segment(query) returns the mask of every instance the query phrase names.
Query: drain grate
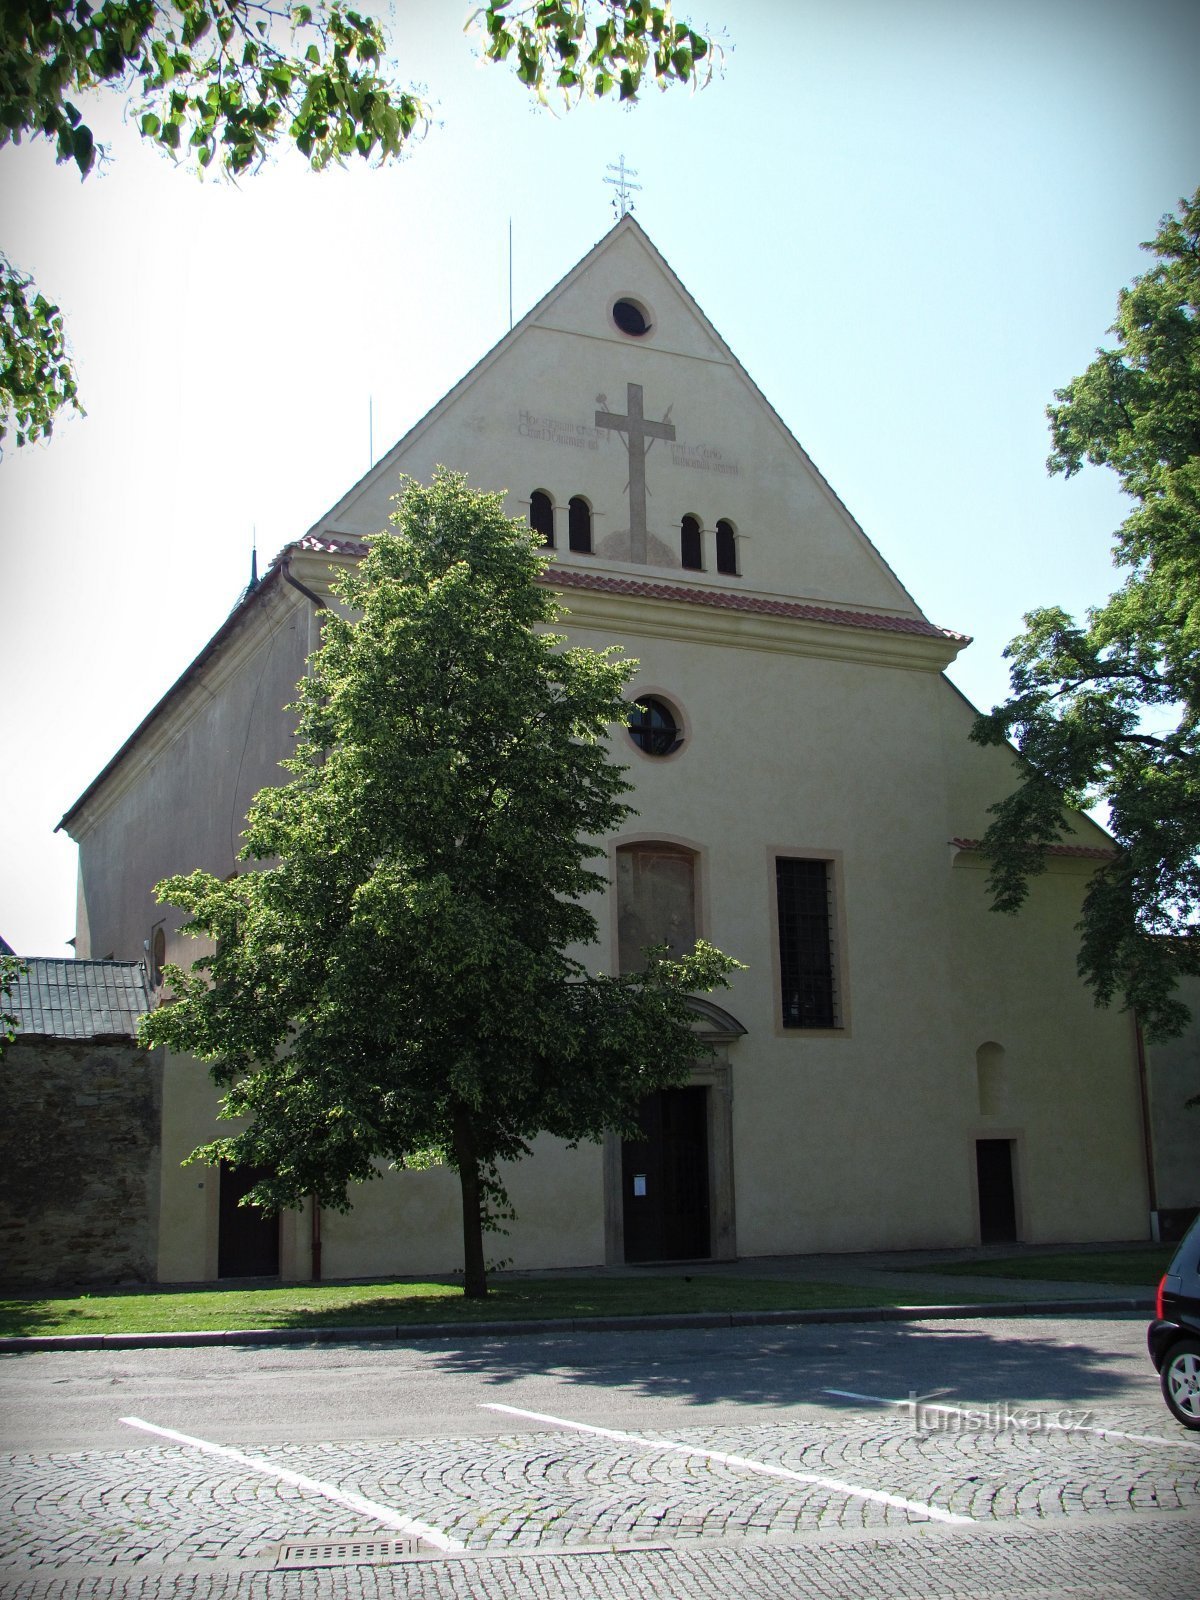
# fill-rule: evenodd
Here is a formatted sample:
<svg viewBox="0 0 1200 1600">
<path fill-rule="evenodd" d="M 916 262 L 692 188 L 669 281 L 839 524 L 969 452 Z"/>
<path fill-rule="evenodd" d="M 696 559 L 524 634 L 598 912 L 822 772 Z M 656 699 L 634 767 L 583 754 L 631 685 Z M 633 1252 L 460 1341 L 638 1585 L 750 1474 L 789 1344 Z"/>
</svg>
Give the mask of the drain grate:
<svg viewBox="0 0 1200 1600">
<path fill-rule="evenodd" d="M 419 1552 L 419 1540 L 415 1538 L 371 1538 L 313 1541 L 286 1541 L 277 1546 L 275 1569 L 287 1569 L 385 1564 L 413 1557 Z"/>
</svg>

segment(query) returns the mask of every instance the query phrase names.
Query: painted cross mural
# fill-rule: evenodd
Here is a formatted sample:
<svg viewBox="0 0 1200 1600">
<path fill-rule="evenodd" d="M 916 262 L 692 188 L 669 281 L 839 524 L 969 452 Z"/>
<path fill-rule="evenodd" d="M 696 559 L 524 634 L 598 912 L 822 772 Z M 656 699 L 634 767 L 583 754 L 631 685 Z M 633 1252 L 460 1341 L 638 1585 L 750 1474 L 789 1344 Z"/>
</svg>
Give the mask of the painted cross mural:
<svg viewBox="0 0 1200 1600">
<path fill-rule="evenodd" d="M 646 487 L 645 458 L 654 439 L 675 440 L 676 432 L 672 423 L 645 420 L 643 409 L 643 390 L 641 385 L 627 382 L 627 414 L 621 415 L 598 409 L 595 414 L 595 427 L 616 431 L 625 437 L 629 458 L 630 560 L 644 565 L 647 560 Z"/>
</svg>

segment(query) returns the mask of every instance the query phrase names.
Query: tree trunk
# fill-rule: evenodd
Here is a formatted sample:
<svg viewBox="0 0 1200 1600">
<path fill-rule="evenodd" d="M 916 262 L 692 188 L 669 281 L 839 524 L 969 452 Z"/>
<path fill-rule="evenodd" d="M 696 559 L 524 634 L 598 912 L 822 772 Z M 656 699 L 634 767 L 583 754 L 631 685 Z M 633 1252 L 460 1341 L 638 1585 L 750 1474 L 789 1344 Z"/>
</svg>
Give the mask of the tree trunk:
<svg viewBox="0 0 1200 1600">
<path fill-rule="evenodd" d="M 478 1162 L 474 1132 L 468 1107 L 458 1102 L 453 1113 L 453 1134 L 455 1158 L 459 1173 L 462 1197 L 464 1261 L 464 1295 L 469 1298 L 484 1298 L 487 1293 Z"/>
</svg>

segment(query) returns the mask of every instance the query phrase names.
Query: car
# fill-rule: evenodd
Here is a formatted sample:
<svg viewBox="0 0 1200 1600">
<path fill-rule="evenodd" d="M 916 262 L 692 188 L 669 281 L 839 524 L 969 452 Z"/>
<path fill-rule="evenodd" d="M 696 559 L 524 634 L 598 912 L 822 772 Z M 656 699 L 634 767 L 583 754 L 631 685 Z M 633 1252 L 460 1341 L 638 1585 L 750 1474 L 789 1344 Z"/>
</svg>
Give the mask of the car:
<svg viewBox="0 0 1200 1600">
<path fill-rule="evenodd" d="M 1146 1332 L 1150 1358 L 1160 1375 L 1163 1398 L 1174 1417 L 1187 1428 L 1200 1430 L 1200 1216 L 1196 1217 L 1159 1283 L 1156 1300 L 1156 1315 Z"/>
</svg>

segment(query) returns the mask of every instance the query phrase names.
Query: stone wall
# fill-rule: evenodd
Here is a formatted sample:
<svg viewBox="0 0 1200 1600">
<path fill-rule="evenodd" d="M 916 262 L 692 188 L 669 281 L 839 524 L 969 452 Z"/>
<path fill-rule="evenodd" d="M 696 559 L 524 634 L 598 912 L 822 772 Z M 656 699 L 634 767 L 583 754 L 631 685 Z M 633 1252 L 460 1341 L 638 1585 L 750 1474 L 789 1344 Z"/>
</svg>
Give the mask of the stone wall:
<svg viewBox="0 0 1200 1600">
<path fill-rule="evenodd" d="M 0 1126 L 4 1149 L 0 1162 L 0 1280 L 11 1285 L 117 1284 L 155 1281 L 161 1116 L 161 1069 L 158 1059 L 127 1041 L 109 1043 L 17 1038 L 0 1059 Z"/>
</svg>

